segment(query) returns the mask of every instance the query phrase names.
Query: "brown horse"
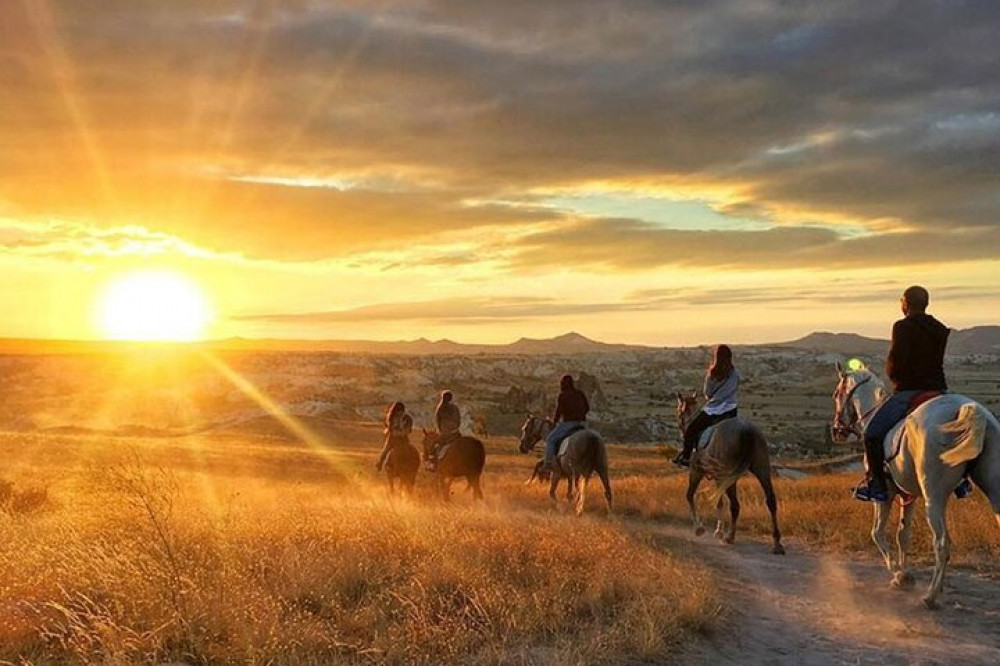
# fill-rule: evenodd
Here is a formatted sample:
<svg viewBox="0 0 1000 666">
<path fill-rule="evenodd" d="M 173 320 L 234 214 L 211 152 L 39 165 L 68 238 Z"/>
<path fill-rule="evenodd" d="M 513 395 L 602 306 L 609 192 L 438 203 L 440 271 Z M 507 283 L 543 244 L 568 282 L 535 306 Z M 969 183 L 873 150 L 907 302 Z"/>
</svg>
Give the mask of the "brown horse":
<svg viewBox="0 0 1000 666">
<path fill-rule="evenodd" d="M 469 489 L 473 490 L 476 499 L 482 500 L 481 478 L 485 464 L 486 456 L 484 444 L 478 439 L 468 436 L 461 436 L 448 444 L 443 455 L 438 455 L 437 446 L 441 436 L 438 432 L 423 430 L 424 461 L 433 465 L 437 485 L 444 501 L 450 501 L 450 487 L 453 479 L 465 477 Z"/>
<path fill-rule="evenodd" d="M 705 448 L 696 448 L 692 457 L 686 496 L 692 521 L 698 536 L 706 531 L 697 514 L 694 498 L 701 481 L 706 478 L 716 481 L 715 491 L 717 520 L 715 536 L 726 543 L 733 544 L 740 507 L 736 484 L 740 477 L 748 471 L 757 478 L 764 493 L 772 524 L 773 554 L 784 554 L 777 518 L 777 502 L 772 483 L 772 475 L 766 439 L 756 425 L 739 416 L 719 422 L 715 427 Z M 678 393 L 677 415 L 680 428 L 689 421 L 694 404 Z M 730 501 L 730 528 L 724 531 L 723 501 L 726 497 Z"/>
<path fill-rule="evenodd" d="M 388 454 L 383 467 L 388 482 L 390 495 L 395 493 L 395 482 L 399 481 L 404 492 L 412 495 L 420 462 L 420 456 L 418 451 L 409 441 L 408 437 L 397 441 Z"/>
<path fill-rule="evenodd" d="M 557 503 L 556 494 L 560 480 L 565 477 L 568 483 L 567 499 L 575 504 L 576 515 L 582 515 L 584 508 L 586 486 L 592 474 L 596 472 L 603 485 L 608 515 L 612 510 L 612 492 L 609 478 L 607 448 L 600 435 L 589 427 L 569 435 L 565 452 L 556 456 L 552 462 L 549 495 L 554 507 Z M 534 450 L 536 444 L 546 438 L 554 426 L 549 418 L 538 418 L 529 414 L 522 428 L 519 446 L 520 453 L 527 453 Z M 543 463 L 541 460 L 535 467 L 529 482 L 537 478 L 544 481 L 542 470 Z"/>
</svg>

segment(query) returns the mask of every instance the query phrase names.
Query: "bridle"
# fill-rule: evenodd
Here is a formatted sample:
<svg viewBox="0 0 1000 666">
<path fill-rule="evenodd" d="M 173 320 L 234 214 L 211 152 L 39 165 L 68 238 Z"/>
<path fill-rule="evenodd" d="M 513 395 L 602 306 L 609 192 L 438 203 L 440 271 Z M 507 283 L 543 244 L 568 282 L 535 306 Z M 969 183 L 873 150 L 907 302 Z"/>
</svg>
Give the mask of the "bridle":
<svg viewBox="0 0 1000 666">
<path fill-rule="evenodd" d="M 852 434 L 859 439 L 863 438 L 863 430 L 862 426 L 871 415 L 878 408 L 880 403 L 876 401 L 874 405 L 863 413 L 859 414 L 853 402 L 854 395 L 859 388 L 873 379 L 874 375 L 868 374 L 865 378 L 857 382 L 845 393 L 843 389 L 843 380 L 838 386 L 833 395 L 834 399 L 835 410 L 832 434 L 835 439 L 847 440 Z M 845 422 L 845 413 L 849 409 L 853 419 Z"/>
<path fill-rule="evenodd" d="M 689 417 L 695 412 L 696 398 L 688 398 L 682 397 L 678 399 L 678 407 L 676 411 L 676 418 L 678 429 L 682 438 L 687 426 Z"/>
<path fill-rule="evenodd" d="M 533 450 L 538 441 L 542 439 L 542 430 L 547 419 L 541 417 L 529 416 L 527 421 L 523 429 L 522 436 L 519 443 L 519 450 L 523 453 L 527 453 Z"/>
</svg>

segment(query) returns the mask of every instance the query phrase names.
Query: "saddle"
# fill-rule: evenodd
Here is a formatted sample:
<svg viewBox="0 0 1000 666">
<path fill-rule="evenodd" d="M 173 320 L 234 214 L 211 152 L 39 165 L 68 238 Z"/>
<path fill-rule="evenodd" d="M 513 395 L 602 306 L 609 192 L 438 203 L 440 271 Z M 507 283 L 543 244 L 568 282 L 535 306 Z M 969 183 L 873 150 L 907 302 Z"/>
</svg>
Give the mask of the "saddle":
<svg viewBox="0 0 1000 666">
<path fill-rule="evenodd" d="M 722 423 L 731 419 L 725 419 L 723 420 L 711 425 L 705 429 L 699 437 L 696 449 L 701 450 L 707 447 L 716 428 Z M 733 418 L 740 418 L 738 417 L 730 417 Z"/>
<path fill-rule="evenodd" d="M 451 446 L 459 440 L 462 436 L 460 432 L 452 432 L 448 433 L 442 434 L 435 448 L 435 459 L 438 461 L 442 460 Z"/>
<path fill-rule="evenodd" d="M 578 425 L 572 428 L 560 442 L 557 452 L 557 456 L 564 456 L 567 450 L 569 439 L 576 433 L 586 429 L 586 426 Z"/>
<path fill-rule="evenodd" d="M 904 416 L 885 437 L 883 442 L 886 464 L 893 460 L 900 452 L 905 438 L 905 421 L 915 410 L 924 404 L 942 395 L 943 391 L 933 390 L 918 392 L 909 401 L 906 414 Z"/>
</svg>

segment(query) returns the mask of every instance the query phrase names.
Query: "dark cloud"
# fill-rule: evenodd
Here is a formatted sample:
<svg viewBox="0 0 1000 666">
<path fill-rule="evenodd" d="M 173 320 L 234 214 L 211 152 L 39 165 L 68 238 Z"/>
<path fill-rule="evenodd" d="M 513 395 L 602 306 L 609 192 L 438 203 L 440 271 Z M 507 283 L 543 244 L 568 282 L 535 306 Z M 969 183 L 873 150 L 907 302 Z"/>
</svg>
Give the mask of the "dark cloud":
<svg viewBox="0 0 1000 666">
<path fill-rule="evenodd" d="M 796 210 L 808 221 L 836 215 L 863 225 L 911 230 L 911 234 L 848 239 L 811 227 L 707 235 L 663 230 L 639 222 L 598 220 L 568 232 L 541 233 L 522 248 L 527 261 L 550 242 L 567 243 L 586 262 L 628 267 L 679 263 L 744 266 L 927 262 L 985 258 L 1000 216 L 996 185 L 1000 162 L 1000 78 L 1000 5 L 990 0 L 953 2 L 876 0 L 808 3 L 720 1 L 398 2 L 167 1 L 6 3 L 0 11 L 0 198 L 22 216 L 82 216 L 100 224 L 142 223 L 211 247 L 277 258 L 317 258 L 484 225 L 531 222 L 560 216 L 522 209 L 463 205 L 467 199 L 518 198 L 527 189 L 571 185 L 583 180 L 684 178 L 711 188 L 739 188 L 743 198 L 722 210 L 799 224 L 781 211 Z M 337 191 L 227 182 L 225 175 L 288 175 L 356 172 L 399 174 L 431 189 Z"/>
</svg>

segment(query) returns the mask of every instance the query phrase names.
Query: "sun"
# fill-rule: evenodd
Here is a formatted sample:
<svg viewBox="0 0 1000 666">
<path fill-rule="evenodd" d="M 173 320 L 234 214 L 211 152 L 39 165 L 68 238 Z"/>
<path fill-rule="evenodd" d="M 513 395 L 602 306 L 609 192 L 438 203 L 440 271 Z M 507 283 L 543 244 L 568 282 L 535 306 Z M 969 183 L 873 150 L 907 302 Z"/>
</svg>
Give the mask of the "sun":
<svg viewBox="0 0 1000 666">
<path fill-rule="evenodd" d="M 143 271 L 124 274 L 109 284 L 98 305 L 97 319 L 103 335 L 109 339 L 140 341 L 190 341 L 202 339 L 213 315 L 207 298 L 196 282 L 182 274 L 169 271 Z"/>
</svg>

